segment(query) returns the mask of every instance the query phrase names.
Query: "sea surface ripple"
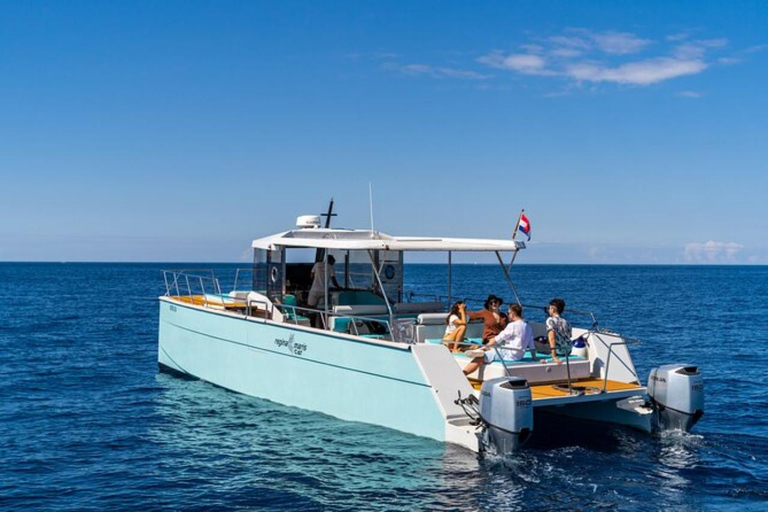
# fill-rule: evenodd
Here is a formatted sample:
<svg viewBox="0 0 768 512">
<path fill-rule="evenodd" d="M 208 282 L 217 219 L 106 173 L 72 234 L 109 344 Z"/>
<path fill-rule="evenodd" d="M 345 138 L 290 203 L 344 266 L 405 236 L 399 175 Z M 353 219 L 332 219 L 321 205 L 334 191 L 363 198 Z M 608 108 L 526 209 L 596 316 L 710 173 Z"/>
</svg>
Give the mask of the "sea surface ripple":
<svg viewBox="0 0 768 512">
<path fill-rule="evenodd" d="M 75 510 L 134 509 L 217 510 L 549 510 L 557 509 L 622 510 L 768 510 L 768 394 L 764 391 L 768 362 L 768 267 L 516 265 L 515 282 L 524 304 L 543 304 L 556 295 L 565 298 L 570 307 L 597 312 L 602 326 L 643 340 L 632 352 L 643 381 L 653 366 L 674 362 L 697 363 L 705 374 L 706 413 L 693 434 L 672 434 L 654 437 L 624 428 L 585 423 L 564 429 L 557 425 L 538 425 L 528 447 L 512 457 L 480 457 L 464 449 L 375 426 L 341 421 L 327 416 L 229 392 L 206 383 L 157 372 L 158 296 L 164 293 L 160 269 L 188 264 L 0 264 L 0 458 L 0 509 Z M 481 298 L 490 292 L 512 299 L 496 266 L 456 265 L 453 274 L 454 296 Z M 407 265 L 405 285 L 420 292 L 444 295 L 445 265 Z M 224 284 L 234 276 L 233 265 L 212 265 Z M 572 316 L 572 322 L 589 326 L 589 321 Z"/>
</svg>

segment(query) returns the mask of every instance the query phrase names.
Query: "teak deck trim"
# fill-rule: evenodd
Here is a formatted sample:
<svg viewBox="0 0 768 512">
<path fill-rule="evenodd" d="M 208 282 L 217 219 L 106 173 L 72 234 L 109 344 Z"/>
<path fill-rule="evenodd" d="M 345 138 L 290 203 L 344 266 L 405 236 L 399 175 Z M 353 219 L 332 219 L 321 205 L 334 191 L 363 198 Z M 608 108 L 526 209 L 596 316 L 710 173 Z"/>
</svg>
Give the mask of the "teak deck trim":
<svg viewBox="0 0 768 512">
<path fill-rule="evenodd" d="M 570 396 L 567 390 L 560 389 L 554 386 L 567 386 L 567 382 L 553 384 L 553 383 L 530 385 L 533 400 L 537 400 L 551 398 L 556 398 Z M 611 380 L 606 381 L 606 392 L 633 390 L 642 388 L 639 384 L 628 383 Z M 587 379 L 583 380 L 572 381 L 573 386 L 597 388 L 602 391 L 604 383 L 603 379 Z M 471 384 L 475 390 L 481 390 L 482 382 L 474 379 L 470 379 Z"/>
</svg>

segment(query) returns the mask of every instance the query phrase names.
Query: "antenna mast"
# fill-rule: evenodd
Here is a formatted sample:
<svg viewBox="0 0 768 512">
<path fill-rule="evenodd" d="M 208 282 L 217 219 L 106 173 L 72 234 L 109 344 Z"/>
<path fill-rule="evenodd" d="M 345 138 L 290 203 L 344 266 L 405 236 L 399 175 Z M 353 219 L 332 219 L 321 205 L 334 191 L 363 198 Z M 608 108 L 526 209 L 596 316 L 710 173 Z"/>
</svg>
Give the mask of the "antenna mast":
<svg viewBox="0 0 768 512">
<path fill-rule="evenodd" d="M 374 221 L 373 208 L 372 189 L 372 185 L 369 181 L 369 200 L 370 216 L 371 232 L 372 237 L 375 230 L 374 229 Z"/>
<path fill-rule="evenodd" d="M 327 229 L 330 228 L 331 218 L 337 216 L 337 214 L 333 213 L 334 201 L 333 196 L 330 200 L 327 213 L 322 214 L 320 215 L 325 217 L 325 223 L 324 227 Z M 325 254 L 324 249 L 317 249 L 316 252 L 315 261 L 319 262 L 323 261 Z"/>
</svg>

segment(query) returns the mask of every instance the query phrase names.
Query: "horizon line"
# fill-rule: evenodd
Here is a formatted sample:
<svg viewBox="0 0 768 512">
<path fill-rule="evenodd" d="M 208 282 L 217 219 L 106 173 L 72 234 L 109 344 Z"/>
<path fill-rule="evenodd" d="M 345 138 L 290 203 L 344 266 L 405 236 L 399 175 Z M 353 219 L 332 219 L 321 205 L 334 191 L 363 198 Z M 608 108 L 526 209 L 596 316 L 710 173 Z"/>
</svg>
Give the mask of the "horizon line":
<svg viewBox="0 0 768 512">
<path fill-rule="evenodd" d="M 669 262 L 665 263 L 655 262 L 636 263 L 632 262 L 619 263 L 601 262 L 579 262 L 569 263 L 565 262 L 559 263 L 550 262 L 532 263 L 525 263 L 521 262 L 514 266 L 669 266 L 692 267 L 759 267 L 768 266 L 766 263 L 746 263 L 742 262 L 736 263 L 719 262 L 713 263 L 683 263 Z M 81 260 L 64 261 L 60 260 L 0 260 L 0 265 L 5 264 L 110 264 L 114 265 L 137 264 L 153 265 L 158 264 L 182 264 L 205 265 L 237 265 L 252 266 L 242 262 L 220 261 L 175 261 L 171 260 L 161 261 L 115 261 Z M 451 266 L 499 266 L 497 262 L 458 263 L 454 262 Z M 447 266 L 447 262 L 405 262 L 404 265 L 436 265 Z M 308 264 L 313 262 L 304 262 Z"/>
</svg>

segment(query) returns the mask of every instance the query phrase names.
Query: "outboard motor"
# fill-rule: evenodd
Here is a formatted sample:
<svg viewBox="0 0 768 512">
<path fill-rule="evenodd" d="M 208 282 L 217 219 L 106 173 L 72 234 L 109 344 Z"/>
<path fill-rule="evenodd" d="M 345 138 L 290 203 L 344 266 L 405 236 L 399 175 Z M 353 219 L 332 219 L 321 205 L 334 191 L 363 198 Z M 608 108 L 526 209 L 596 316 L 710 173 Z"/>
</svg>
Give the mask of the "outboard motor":
<svg viewBox="0 0 768 512">
<path fill-rule="evenodd" d="M 662 430 L 676 430 L 689 431 L 703 414 L 704 398 L 704 387 L 702 375 L 696 366 L 673 364 L 652 369 L 649 376 L 647 388 L 648 394 L 656 409 L 657 415 L 657 429 Z"/>
<path fill-rule="evenodd" d="M 526 380 L 518 377 L 500 377 L 484 381 L 481 389 L 479 409 L 481 418 L 485 426 L 483 433 L 483 443 L 486 448 L 491 447 L 499 454 L 504 454 L 515 450 L 523 445 L 531 435 L 533 426 L 533 411 L 531 390 Z"/>
</svg>

